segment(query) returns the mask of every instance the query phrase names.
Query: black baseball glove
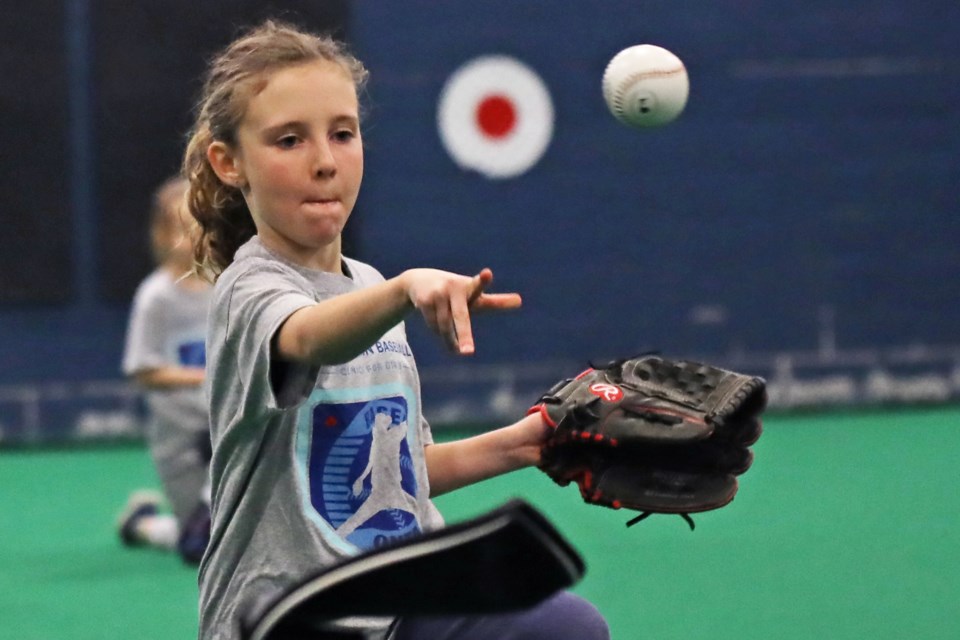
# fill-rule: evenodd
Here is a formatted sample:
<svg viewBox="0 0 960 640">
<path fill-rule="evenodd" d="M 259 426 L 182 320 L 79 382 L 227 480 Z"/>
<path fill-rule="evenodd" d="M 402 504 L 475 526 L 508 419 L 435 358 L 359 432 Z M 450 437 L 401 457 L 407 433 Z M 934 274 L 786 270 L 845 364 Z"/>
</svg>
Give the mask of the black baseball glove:
<svg viewBox="0 0 960 640">
<path fill-rule="evenodd" d="M 631 525 L 654 513 L 680 514 L 694 528 L 689 514 L 723 507 L 733 499 L 738 489 L 737 477 L 749 468 L 754 457 L 749 447 L 761 436 L 761 415 L 767 403 L 765 380 L 697 362 L 646 355 L 589 368 L 574 379 L 563 379 L 539 399 L 530 412 L 539 412 L 554 430 L 543 447 L 540 468 L 562 487 L 575 481 L 585 502 L 642 512 L 626 524 Z"/>
</svg>

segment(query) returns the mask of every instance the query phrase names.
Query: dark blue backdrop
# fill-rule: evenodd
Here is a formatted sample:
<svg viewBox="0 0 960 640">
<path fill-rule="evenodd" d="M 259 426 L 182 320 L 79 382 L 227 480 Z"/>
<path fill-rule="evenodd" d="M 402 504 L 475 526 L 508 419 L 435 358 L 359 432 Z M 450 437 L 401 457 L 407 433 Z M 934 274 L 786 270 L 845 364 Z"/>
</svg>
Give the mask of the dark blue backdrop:
<svg viewBox="0 0 960 640">
<path fill-rule="evenodd" d="M 367 128 L 367 177 L 354 224 L 361 224 L 362 254 L 390 275 L 410 266 L 427 265 L 471 272 L 490 264 L 501 288 L 521 291 L 527 304 L 518 315 L 481 321 L 478 359 L 509 362 L 622 353 L 647 347 L 703 353 L 740 349 L 778 351 L 813 347 L 817 339 L 819 309 L 832 308 L 841 346 L 956 343 L 960 316 L 960 206 L 960 5 L 950 1 L 841 3 L 831 1 L 682 3 L 668 1 L 424 2 L 355 4 L 352 33 L 357 51 L 372 71 Z M 540 163 L 519 178 L 496 182 L 458 168 L 443 149 L 435 123 L 438 94 L 451 73 L 468 59 L 487 54 L 510 54 L 536 70 L 548 86 L 556 111 L 555 137 Z M 679 54 L 689 69 L 691 92 L 686 112 L 675 123 L 655 131 L 629 131 L 609 116 L 598 88 L 606 62 L 622 47 L 640 43 L 656 43 Z M 421 361 L 429 365 L 445 359 L 440 349 L 420 348 Z"/>
<path fill-rule="evenodd" d="M 319 27 L 323 10 L 351 12 L 344 31 L 372 73 L 365 130 L 367 174 L 349 237 L 356 254 L 390 276 L 417 265 L 472 272 L 489 265 L 497 275 L 497 289 L 520 291 L 526 303 L 519 313 L 477 319 L 478 353 L 466 367 L 446 354 L 418 320 L 409 324 L 434 422 L 513 415 L 561 373 L 556 365 L 650 349 L 703 356 L 772 375 L 771 396 L 784 404 L 960 398 L 960 6 L 955 0 L 678 2 L 674 0 L 410 1 L 286 4 L 319 13 L 305 24 Z M 129 16 L 87 0 L 49 1 L 66 25 L 40 17 L 58 47 L 46 83 L 51 127 L 27 136 L 65 150 L 68 178 L 45 178 L 41 189 L 10 183 L 6 246 L 31 254 L 28 261 L 9 251 L 0 319 L 0 440 L 40 440 L 60 430 L 86 435 L 129 433 L 131 397 L 124 389 L 95 382 L 117 382 L 129 295 L 150 266 L 145 249 L 147 189 L 176 167 L 183 135 L 171 121 L 186 122 L 203 58 L 269 4 L 239 2 L 232 19 L 221 5 L 176 5 L 193 16 L 174 30 L 136 10 Z M 440 89 L 462 63 L 490 53 L 512 55 L 538 73 L 551 93 L 556 116 L 553 140 L 540 162 L 520 177 L 495 182 L 457 167 L 444 150 L 435 124 Z M 599 87 L 605 64 L 622 47 L 655 43 L 679 54 L 690 72 L 691 94 L 685 113 L 666 128 L 641 132 L 624 128 L 607 113 Z M 10 156 L 14 179 L 65 160 Z M 2 103 L 29 113 L 35 101 L 14 82 Z M 57 287 L 16 284 L 51 272 L 63 276 Z M 140 59 L 165 62 L 161 74 L 141 73 Z M 72 250 L 72 272 L 47 268 L 63 262 L 66 240 Z M 22 212 L 23 193 L 35 193 L 34 206 Z M 152 143 L 151 130 L 169 133 Z"/>
</svg>

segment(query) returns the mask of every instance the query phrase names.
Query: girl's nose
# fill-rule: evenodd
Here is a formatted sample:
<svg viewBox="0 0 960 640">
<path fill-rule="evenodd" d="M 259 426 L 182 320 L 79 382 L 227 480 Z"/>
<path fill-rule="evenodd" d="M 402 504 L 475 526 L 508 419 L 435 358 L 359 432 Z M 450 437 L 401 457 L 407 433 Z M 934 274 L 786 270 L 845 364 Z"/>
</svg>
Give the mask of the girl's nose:
<svg viewBox="0 0 960 640">
<path fill-rule="evenodd" d="M 317 144 L 314 162 L 314 173 L 318 176 L 333 176 L 336 172 L 336 162 L 328 143 L 324 141 Z"/>
</svg>

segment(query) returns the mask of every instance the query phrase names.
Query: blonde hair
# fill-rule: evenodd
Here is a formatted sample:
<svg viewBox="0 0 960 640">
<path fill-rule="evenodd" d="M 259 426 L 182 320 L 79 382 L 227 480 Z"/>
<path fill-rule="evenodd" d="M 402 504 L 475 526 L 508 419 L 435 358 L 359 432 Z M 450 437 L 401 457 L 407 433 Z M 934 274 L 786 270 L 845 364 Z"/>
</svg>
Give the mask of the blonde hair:
<svg viewBox="0 0 960 640">
<path fill-rule="evenodd" d="M 163 264 L 171 253 L 173 238 L 182 238 L 184 234 L 188 233 L 190 225 L 181 216 L 189 186 L 188 181 L 180 176 L 173 176 L 164 181 L 153 193 L 150 214 L 150 232 L 151 248 L 154 260 L 158 264 Z"/>
<path fill-rule="evenodd" d="M 219 141 L 235 148 L 238 130 L 254 87 L 264 74 L 309 62 L 324 60 L 340 64 L 350 74 L 359 95 L 365 84 L 368 74 L 362 63 L 348 52 L 344 44 L 330 37 L 306 32 L 290 24 L 269 20 L 239 36 L 213 59 L 205 77 L 202 94 L 196 109 L 196 118 L 184 156 L 182 171 L 189 182 L 187 209 L 200 225 L 199 238 L 195 248 L 196 270 L 200 273 L 210 274 L 214 280 L 233 260 L 236 250 L 256 233 L 256 227 L 239 188 L 222 183 L 210 165 L 206 153 L 211 143 Z"/>
</svg>

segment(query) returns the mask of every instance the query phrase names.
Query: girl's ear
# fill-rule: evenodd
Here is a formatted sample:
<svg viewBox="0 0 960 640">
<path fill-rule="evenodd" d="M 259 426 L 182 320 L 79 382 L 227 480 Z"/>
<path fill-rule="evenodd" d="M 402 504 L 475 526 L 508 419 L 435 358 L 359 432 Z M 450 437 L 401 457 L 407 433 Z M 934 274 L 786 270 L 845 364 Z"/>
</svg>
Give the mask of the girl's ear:
<svg viewBox="0 0 960 640">
<path fill-rule="evenodd" d="M 207 149 L 207 158 L 213 170 L 221 181 L 226 185 L 241 189 L 247 184 L 243 172 L 242 163 L 233 149 L 223 141 L 213 141 Z"/>
</svg>

